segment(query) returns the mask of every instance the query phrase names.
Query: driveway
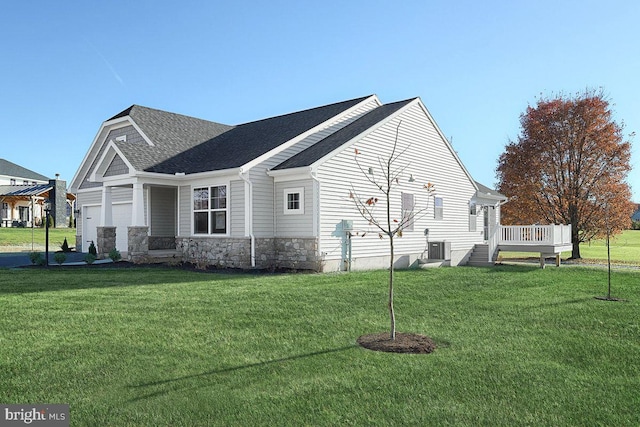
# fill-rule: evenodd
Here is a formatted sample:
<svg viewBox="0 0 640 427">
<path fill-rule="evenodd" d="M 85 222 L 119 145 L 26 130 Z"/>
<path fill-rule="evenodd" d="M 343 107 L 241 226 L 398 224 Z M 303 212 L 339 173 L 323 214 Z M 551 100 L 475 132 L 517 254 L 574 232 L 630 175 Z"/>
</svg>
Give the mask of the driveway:
<svg viewBox="0 0 640 427">
<path fill-rule="evenodd" d="M 2 252 L 0 255 L 0 268 L 12 268 L 32 265 L 29 256 L 29 252 Z M 84 263 L 84 259 L 87 253 L 75 252 L 70 252 L 65 254 L 67 256 L 64 264 Z M 57 265 L 54 259 L 55 252 L 49 252 L 49 265 Z"/>
</svg>

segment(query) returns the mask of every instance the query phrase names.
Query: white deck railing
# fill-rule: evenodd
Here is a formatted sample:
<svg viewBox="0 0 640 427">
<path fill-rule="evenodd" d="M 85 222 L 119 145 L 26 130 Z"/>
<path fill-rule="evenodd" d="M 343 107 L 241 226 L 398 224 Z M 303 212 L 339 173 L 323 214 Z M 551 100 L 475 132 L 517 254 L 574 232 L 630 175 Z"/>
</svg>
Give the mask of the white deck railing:
<svg viewBox="0 0 640 427">
<path fill-rule="evenodd" d="M 488 241 L 489 251 L 489 262 L 491 262 L 494 253 L 498 245 L 514 245 L 525 246 L 548 245 L 571 245 L 571 225 L 537 225 L 515 226 L 507 226 L 501 225 L 494 229 Z"/>
<path fill-rule="evenodd" d="M 539 225 L 517 226 L 501 226 L 499 228 L 499 237 L 498 244 L 533 245 L 562 245 L 571 244 L 571 225 Z"/>
</svg>

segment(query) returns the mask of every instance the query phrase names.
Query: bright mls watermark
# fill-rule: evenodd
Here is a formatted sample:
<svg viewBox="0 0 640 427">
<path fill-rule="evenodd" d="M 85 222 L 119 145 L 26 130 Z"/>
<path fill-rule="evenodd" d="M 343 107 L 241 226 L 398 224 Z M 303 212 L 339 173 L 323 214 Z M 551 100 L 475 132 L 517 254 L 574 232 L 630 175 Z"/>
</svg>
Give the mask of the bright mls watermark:
<svg viewBox="0 0 640 427">
<path fill-rule="evenodd" d="M 9 426 L 22 426 L 27 425 L 41 427 L 69 427 L 69 404 L 0 404 L 0 427 Z"/>
</svg>

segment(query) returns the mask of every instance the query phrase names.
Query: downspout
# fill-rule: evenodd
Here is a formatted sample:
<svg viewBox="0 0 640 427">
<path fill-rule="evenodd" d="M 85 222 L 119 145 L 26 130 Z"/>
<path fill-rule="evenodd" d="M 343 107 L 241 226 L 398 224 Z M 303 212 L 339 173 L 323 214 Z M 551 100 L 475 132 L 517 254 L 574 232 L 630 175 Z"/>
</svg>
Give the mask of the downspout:
<svg viewBox="0 0 640 427">
<path fill-rule="evenodd" d="M 315 222 L 315 226 L 314 234 L 317 239 L 317 256 L 319 260 L 322 260 L 321 243 L 320 228 L 320 197 L 321 183 L 317 176 L 316 172 L 312 170 L 311 175 L 312 180 L 317 183 L 317 199 L 315 196 L 313 200 L 314 206 L 314 211 L 313 213 Z M 315 194 L 315 190 L 313 193 Z"/>
<path fill-rule="evenodd" d="M 249 223 L 248 232 L 250 239 L 250 249 L 251 267 L 254 268 L 256 267 L 255 240 L 255 237 L 253 233 L 253 185 L 250 179 L 245 176 L 242 170 L 239 172 L 239 176 L 248 186 L 248 196 L 249 197 L 245 196 L 245 220 Z"/>
</svg>

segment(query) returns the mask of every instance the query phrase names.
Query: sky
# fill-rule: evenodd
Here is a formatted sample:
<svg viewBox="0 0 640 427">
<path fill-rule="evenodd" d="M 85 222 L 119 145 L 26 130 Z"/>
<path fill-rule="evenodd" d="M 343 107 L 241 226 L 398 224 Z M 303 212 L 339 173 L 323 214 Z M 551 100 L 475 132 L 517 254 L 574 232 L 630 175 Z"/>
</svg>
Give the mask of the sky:
<svg viewBox="0 0 640 427">
<path fill-rule="evenodd" d="M 33 0 L 6 4 L 0 17 L 0 157 L 52 178 L 57 173 L 70 183 L 103 122 L 133 104 L 140 105 L 232 125 L 373 94 L 385 104 L 419 96 L 476 181 L 495 187 L 497 162 L 507 143 L 516 140 L 520 131 L 520 115 L 540 98 L 601 88 L 611 101 L 614 121 L 625 125 L 625 134 L 640 133 L 640 2 L 634 0 L 440 1 L 327 0 L 320 2 L 292 1 L 120 1 L 98 2 Z M 635 202 L 640 202 L 640 151 L 637 138 L 632 140 L 632 171 L 628 178 Z"/>
</svg>

